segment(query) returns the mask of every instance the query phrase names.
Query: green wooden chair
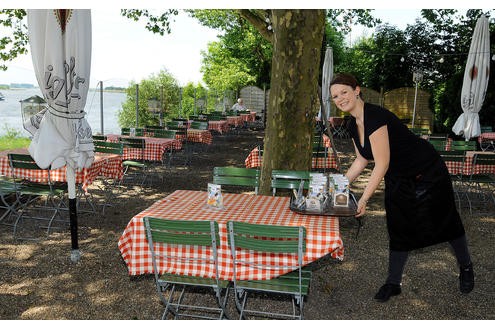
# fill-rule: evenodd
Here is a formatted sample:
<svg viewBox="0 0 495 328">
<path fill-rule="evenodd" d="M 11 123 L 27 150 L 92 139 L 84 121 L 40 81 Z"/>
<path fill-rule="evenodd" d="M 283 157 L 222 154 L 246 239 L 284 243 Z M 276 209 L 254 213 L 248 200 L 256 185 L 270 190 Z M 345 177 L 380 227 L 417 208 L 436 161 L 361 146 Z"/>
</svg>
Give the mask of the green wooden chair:
<svg viewBox="0 0 495 328">
<path fill-rule="evenodd" d="M 98 186 L 104 193 L 104 202 L 102 205 L 102 215 L 105 211 L 105 208 L 113 206 L 114 201 L 116 197 L 115 189 L 119 187 L 122 181 L 119 179 L 110 179 L 107 177 L 96 177 L 102 183 L 102 187 Z M 122 156 L 123 154 L 123 143 L 119 142 L 94 141 L 95 153 L 99 153 L 114 154 Z"/>
<path fill-rule="evenodd" d="M 261 316 L 267 316 L 278 318 L 303 319 L 304 298 L 308 295 L 312 272 L 304 269 L 302 263 L 306 247 L 306 231 L 304 227 L 254 224 L 235 221 L 228 221 L 229 244 L 233 261 L 233 276 L 235 303 L 241 319 L 246 319 L 246 315 Z M 253 307 L 247 308 L 247 298 L 254 293 L 258 293 L 261 297 L 266 293 L 279 295 L 282 299 L 289 298 L 292 304 L 292 313 L 288 313 L 281 308 L 276 312 L 272 312 L 255 305 L 257 302 L 252 301 Z M 267 280 L 236 280 L 236 273 L 242 269 L 267 270 L 275 270 L 282 268 L 289 273 Z M 256 257 L 242 255 L 243 252 L 254 252 L 271 253 L 288 256 L 296 256 L 297 265 L 277 265 L 270 261 L 256 260 Z"/>
<path fill-rule="evenodd" d="M 151 254 L 157 292 L 165 307 L 162 319 L 166 319 L 170 315 L 176 319 L 191 317 L 202 319 L 221 319 L 226 318 L 226 303 L 228 298 L 230 283 L 229 281 L 220 280 L 218 269 L 218 254 L 217 250 L 220 244 L 220 238 L 218 224 L 213 221 L 199 221 L 171 220 L 162 218 L 144 217 L 144 223 L 148 245 Z M 181 266 L 191 264 L 208 267 L 210 272 L 214 272 L 215 278 L 209 278 L 160 272 L 158 262 L 173 261 L 179 263 Z M 215 297 L 216 306 L 203 306 L 194 302 L 198 297 L 193 295 L 189 301 L 190 294 L 186 292 L 198 287 L 212 289 Z M 168 252 L 169 247 L 189 247 L 201 248 L 203 256 L 193 256 L 188 252 Z"/>
<path fill-rule="evenodd" d="M 430 139 L 432 138 L 428 139 L 428 140 L 433 147 L 438 151 L 446 150 L 445 149 L 447 143 L 447 140 L 441 139 Z"/>
<path fill-rule="evenodd" d="M 477 144 L 478 143 L 474 140 L 464 141 L 466 140 L 453 140 L 451 146 L 451 150 L 473 151 L 476 150 Z"/>
<path fill-rule="evenodd" d="M 93 141 L 106 141 L 106 136 L 104 135 L 93 135 L 92 137 Z"/>
<path fill-rule="evenodd" d="M 308 189 L 310 180 L 310 171 L 280 170 L 272 170 L 271 179 L 271 183 L 272 193 L 274 197 L 278 189 L 287 189 L 291 190 L 293 189 L 298 190 L 300 185 L 301 181 L 304 181 L 304 189 Z"/>
<path fill-rule="evenodd" d="M 139 158 L 133 159 L 123 160 L 124 172 L 124 177 L 122 183 L 128 185 L 139 184 L 142 188 L 147 180 L 150 167 L 149 163 L 146 162 L 145 157 L 145 139 L 141 138 L 119 137 L 119 142 L 123 144 L 123 147 L 136 150 L 140 153 Z M 136 181 L 140 181 L 137 184 Z"/>
<path fill-rule="evenodd" d="M 213 183 L 218 184 L 224 186 L 232 186 L 249 187 L 254 188 L 255 194 L 258 194 L 259 180 L 260 174 L 260 170 L 256 169 L 245 168 L 231 167 L 214 167 L 213 174 Z"/>
<path fill-rule="evenodd" d="M 192 121 L 190 127 L 191 129 L 208 130 L 208 122 L 204 121 Z"/>
<path fill-rule="evenodd" d="M 0 218 L 0 224 L 12 226 L 12 225 L 8 220 L 11 216 L 12 213 L 14 213 L 16 208 L 19 203 L 19 201 L 16 196 L 16 192 L 15 185 L 14 181 L 11 180 L 4 177 L 0 177 L 0 208 L 3 212 Z"/>
<path fill-rule="evenodd" d="M 491 173 L 476 173 L 475 170 L 476 166 L 495 166 L 495 153 L 487 153 L 476 153 L 473 158 L 472 165 L 472 171 L 469 177 L 468 182 L 474 192 L 471 201 L 472 202 L 477 204 L 479 209 L 478 213 L 485 213 L 485 209 L 490 214 L 494 213 L 493 206 L 495 206 L 495 174 Z M 492 209 L 490 212 L 490 202 L 492 205 Z"/>
<path fill-rule="evenodd" d="M 462 170 L 458 173 L 451 173 L 450 175 L 454 192 L 456 198 L 456 202 L 458 206 L 460 212 L 462 210 L 464 198 L 472 212 L 471 203 L 467 193 L 468 181 L 469 176 L 464 175 Z M 461 150 L 438 150 L 438 152 L 444 161 L 459 168 L 464 168 L 466 156 L 465 151 Z"/>
<path fill-rule="evenodd" d="M 69 221 L 67 216 L 63 216 L 61 212 L 64 210 L 68 210 L 64 200 L 67 189 L 67 183 L 56 184 L 51 180 L 50 169 L 43 169 L 38 166 L 33 158 L 28 154 L 17 154 L 9 153 L 8 157 L 13 179 L 17 202 L 18 205 L 15 210 L 15 218 L 13 234 L 15 239 L 39 239 L 32 236 L 20 236 L 22 225 L 25 220 L 32 220 L 36 226 L 46 230 L 46 236 L 49 235 L 56 222 L 62 223 L 56 228 L 67 228 Z M 47 178 L 39 182 L 30 182 L 25 174 L 25 170 L 29 170 L 30 176 L 45 177 Z M 33 230 L 28 228 L 23 230 L 31 234 Z"/>
</svg>

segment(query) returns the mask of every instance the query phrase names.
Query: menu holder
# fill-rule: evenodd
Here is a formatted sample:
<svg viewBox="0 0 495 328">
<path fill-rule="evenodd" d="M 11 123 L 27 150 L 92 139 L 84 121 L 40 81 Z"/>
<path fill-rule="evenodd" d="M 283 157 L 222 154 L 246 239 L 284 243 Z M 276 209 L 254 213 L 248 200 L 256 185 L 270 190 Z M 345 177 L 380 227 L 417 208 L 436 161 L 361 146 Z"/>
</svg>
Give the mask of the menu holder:
<svg viewBox="0 0 495 328">
<path fill-rule="evenodd" d="M 331 216 L 344 217 L 352 217 L 356 215 L 357 211 L 357 202 L 353 194 L 349 193 L 350 197 L 349 202 L 349 206 L 333 206 L 332 203 L 331 198 L 327 198 L 327 199 L 323 204 L 321 210 L 315 210 L 303 208 L 299 208 L 294 204 L 296 204 L 294 195 L 291 195 L 290 202 L 290 209 L 294 212 L 299 214 L 310 215 Z"/>
</svg>

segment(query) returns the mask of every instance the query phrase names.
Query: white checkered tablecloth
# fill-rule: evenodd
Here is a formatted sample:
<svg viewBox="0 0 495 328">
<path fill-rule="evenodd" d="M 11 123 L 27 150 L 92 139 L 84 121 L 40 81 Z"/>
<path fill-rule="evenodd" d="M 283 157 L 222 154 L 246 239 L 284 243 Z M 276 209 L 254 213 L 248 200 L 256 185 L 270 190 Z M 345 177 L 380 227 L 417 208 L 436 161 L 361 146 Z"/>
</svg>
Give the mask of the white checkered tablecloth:
<svg viewBox="0 0 495 328">
<path fill-rule="evenodd" d="M 177 139 L 158 138 L 150 137 L 132 137 L 137 138 L 145 139 L 144 160 L 151 161 L 162 161 L 163 156 L 165 152 L 171 148 L 174 149 L 182 149 L 182 142 Z M 124 148 L 123 157 L 124 160 L 133 159 L 142 159 L 142 149 L 132 148 Z M 127 137 L 129 136 L 124 136 L 112 134 L 107 135 L 107 140 L 110 142 L 117 142 L 120 137 Z"/>
<path fill-rule="evenodd" d="M 227 121 L 225 120 L 221 120 L 219 121 L 208 121 L 208 130 L 211 130 L 219 132 L 221 134 L 228 132 L 230 129 L 230 127 Z"/>
<path fill-rule="evenodd" d="M 152 261 L 145 234 L 143 222 L 143 217 L 150 216 L 171 219 L 196 220 L 214 220 L 218 222 L 220 231 L 220 247 L 218 251 L 219 261 L 219 271 L 221 279 L 232 280 L 233 273 L 231 255 L 227 239 L 227 222 L 231 220 L 264 224 L 275 224 L 291 226 L 305 226 L 307 233 L 307 245 L 304 261 L 305 265 L 329 254 L 334 258 L 342 260 L 344 255 L 344 250 L 339 231 L 339 222 L 337 217 L 301 215 L 289 210 L 289 198 L 268 196 L 224 193 L 223 198 L 225 209 L 221 210 L 206 207 L 207 193 L 202 191 L 178 190 L 157 202 L 131 219 L 119 240 L 118 247 L 131 275 L 153 273 Z M 158 264 L 159 272 L 179 273 L 194 276 L 213 277 L 213 271 L 209 268 L 196 265 L 186 266 L 170 261 L 163 261 Z M 237 279 L 269 279 L 287 273 L 283 271 L 264 271 L 246 268 L 237 272 Z M 245 258 L 256 258 L 278 264 L 284 263 L 295 265 L 295 258 L 257 252 L 241 252 Z M 189 252 L 198 255 L 205 251 L 202 247 L 188 247 L 162 246 L 162 250 L 170 253 Z"/>
<path fill-rule="evenodd" d="M 312 158 L 312 169 L 321 168 L 333 168 L 338 169 L 337 164 L 337 159 L 335 154 L 331 149 L 327 158 Z M 258 148 L 254 148 L 250 153 L 245 160 L 245 168 L 256 168 L 261 167 L 262 161 L 262 156 L 259 156 Z"/>
<path fill-rule="evenodd" d="M 87 188 L 98 176 L 102 176 L 110 178 L 122 178 L 123 174 L 122 157 L 115 154 L 106 154 L 96 153 L 94 163 L 88 168 L 84 168 L 76 172 L 76 183 L 82 185 L 83 190 L 87 191 Z M 43 183 L 48 181 L 48 175 L 47 170 L 16 169 L 15 174 L 18 176 L 34 182 L 39 182 Z M 66 182 L 66 168 L 65 167 L 50 171 L 50 179 L 55 182 Z M 12 177 L 12 173 L 7 156 L 0 156 L 0 175 Z"/>
<path fill-rule="evenodd" d="M 467 151 L 465 160 L 464 164 L 457 162 L 452 162 L 446 161 L 445 163 L 448 169 L 451 174 L 461 174 L 465 175 L 476 174 L 495 174 L 495 165 L 482 165 L 478 164 L 473 167 L 473 162 L 474 154 L 478 153 L 483 154 L 483 152 L 479 151 Z"/>
</svg>

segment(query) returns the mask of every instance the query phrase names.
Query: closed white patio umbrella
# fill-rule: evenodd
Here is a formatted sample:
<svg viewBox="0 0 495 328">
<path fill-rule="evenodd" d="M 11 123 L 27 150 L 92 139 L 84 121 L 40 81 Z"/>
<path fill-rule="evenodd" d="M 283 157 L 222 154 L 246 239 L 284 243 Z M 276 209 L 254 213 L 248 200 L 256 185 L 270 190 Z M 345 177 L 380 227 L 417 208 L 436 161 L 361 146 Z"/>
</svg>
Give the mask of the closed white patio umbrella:
<svg viewBox="0 0 495 328">
<path fill-rule="evenodd" d="M 29 148 L 30 154 L 41 168 L 58 168 L 66 165 L 69 197 L 69 207 L 72 245 L 71 260 L 76 263 L 80 257 L 77 233 L 76 189 L 75 178 L 76 170 L 91 166 L 94 159 L 94 149 L 91 129 L 85 118 L 84 108 L 89 87 L 91 59 L 91 15 L 90 10 L 55 9 L 27 10 L 29 40 L 34 68 L 39 86 L 44 98 L 48 105 L 46 111 L 38 114 L 38 118 L 30 121 L 33 126 L 26 129 L 34 135 Z"/>
<path fill-rule="evenodd" d="M 463 112 L 457 120 L 452 129 L 453 132 L 458 135 L 463 135 L 466 141 L 473 137 L 479 136 L 481 132 L 479 118 L 478 114 L 482 107 L 488 85 L 490 64 L 490 45 L 489 22 L 488 18 L 483 14 L 477 21 L 471 42 L 467 61 L 465 69 L 462 89 L 461 94 L 461 105 Z"/>
</svg>

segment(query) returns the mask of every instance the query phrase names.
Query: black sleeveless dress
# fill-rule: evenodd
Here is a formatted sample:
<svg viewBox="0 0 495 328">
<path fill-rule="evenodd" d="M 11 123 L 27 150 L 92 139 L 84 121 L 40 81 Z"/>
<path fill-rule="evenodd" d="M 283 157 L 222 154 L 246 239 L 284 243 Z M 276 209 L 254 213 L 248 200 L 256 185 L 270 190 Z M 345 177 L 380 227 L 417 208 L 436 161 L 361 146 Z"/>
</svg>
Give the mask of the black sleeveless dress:
<svg viewBox="0 0 495 328">
<path fill-rule="evenodd" d="M 349 130 L 358 150 L 363 157 L 369 160 L 373 160 L 369 136 L 380 127 L 387 125 L 390 148 L 390 161 L 388 170 L 385 176 L 385 203 L 387 223 L 391 250 L 402 251 L 407 251 L 432 245 L 461 237 L 465 233 L 463 225 L 456 208 L 454 194 L 451 181 L 447 167 L 440 156 L 429 142 L 415 135 L 391 112 L 379 106 L 365 103 L 364 110 L 364 145 L 360 144 L 355 120 L 352 116 L 349 125 Z"/>
</svg>

